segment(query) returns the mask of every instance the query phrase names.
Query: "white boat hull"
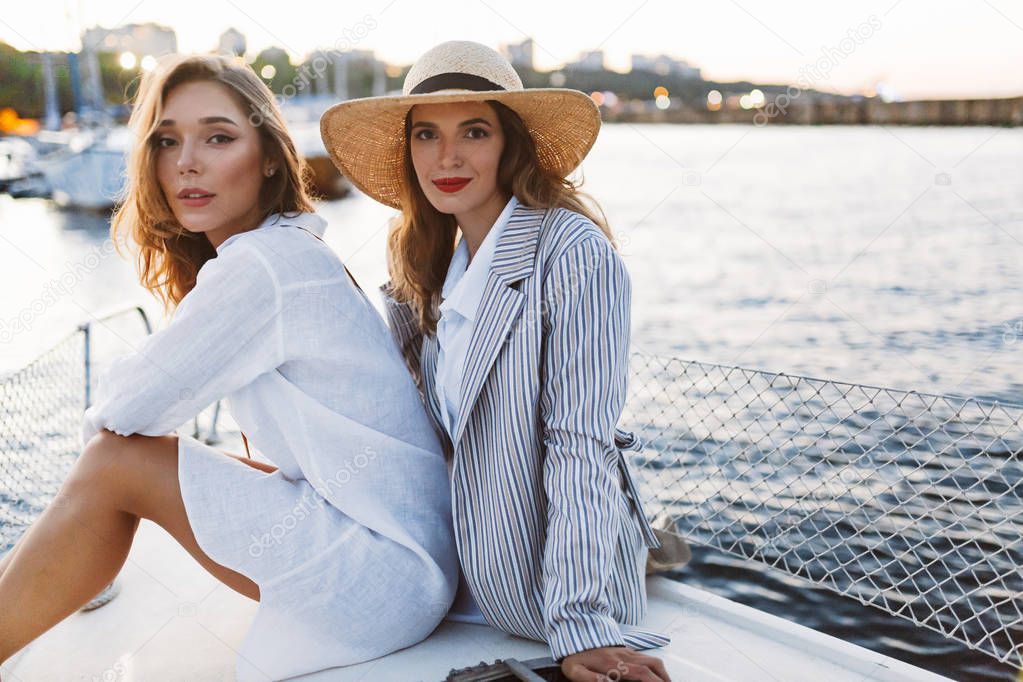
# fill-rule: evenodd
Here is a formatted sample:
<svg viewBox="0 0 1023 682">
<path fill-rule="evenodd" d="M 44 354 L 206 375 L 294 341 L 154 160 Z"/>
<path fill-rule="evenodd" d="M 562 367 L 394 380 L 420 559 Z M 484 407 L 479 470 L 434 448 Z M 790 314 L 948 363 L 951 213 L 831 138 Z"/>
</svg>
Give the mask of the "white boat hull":
<svg viewBox="0 0 1023 682">
<path fill-rule="evenodd" d="M 62 208 L 93 210 L 106 210 L 115 204 L 124 182 L 126 169 L 124 151 L 105 148 L 90 147 L 78 153 L 66 155 L 58 159 L 49 159 L 40 165 L 50 187 L 52 200 Z"/>
</svg>

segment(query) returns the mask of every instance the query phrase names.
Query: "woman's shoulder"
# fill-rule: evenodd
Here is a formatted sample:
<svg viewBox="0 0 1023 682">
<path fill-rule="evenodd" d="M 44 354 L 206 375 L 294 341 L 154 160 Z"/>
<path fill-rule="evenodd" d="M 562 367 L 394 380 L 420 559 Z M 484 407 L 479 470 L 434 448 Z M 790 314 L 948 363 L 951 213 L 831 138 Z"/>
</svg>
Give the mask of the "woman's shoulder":
<svg viewBox="0 0 1023 682">
<path fill-rule="evenodd" d="M 232 257 L 240 260 L 255 258 L 262 262 L 282 285 L 293 285 L 311 281 L 319 281 L 344 277 L 344 269 L 338 255 L 321 239 L 326 227 L 326 221 L 315 213 L 304 213 L 296 215 L 281 215 L 270 218 L 256 229 L 235 236 L 235 241 L 220 252 L 218 258 L 232 251 Z"/>
<path fill-rule="evenodd" d="M 274 214 L 268 217 L 255 229 L 235 235 L 232 239 L 239 244 L 245 244 L 277 253 L 299 250 L 316 249 L 323 245 L 322 239 L 327 223 L 323 218 L 314 213 L 299 213 L 295 214 Z"/>
<path fill-rule="evenodd" d="M 262 250 L 257 248 L 249 233 L 239 233 L 224 241 L 218 249 L 216 256 L 206 261 L 199 270 L 197 279 L 200 283 L 204 277 L 209 278 L 216 276 L 230 276 L 235 277 L 255 270 L 260 273 L 272 269 L 268 260 Z"/>
<path fill-rule="evenodd" d="M 581 248 L 595 249 L 604 252 L 614 252 L 614 248 L 607 236 L 598 225 L 585 215 L 567 208 L 549 208 L 545 212 L 541 227 L 537 253 L 546 261 L 555 261 L 568 252 Z"/>
</svg>

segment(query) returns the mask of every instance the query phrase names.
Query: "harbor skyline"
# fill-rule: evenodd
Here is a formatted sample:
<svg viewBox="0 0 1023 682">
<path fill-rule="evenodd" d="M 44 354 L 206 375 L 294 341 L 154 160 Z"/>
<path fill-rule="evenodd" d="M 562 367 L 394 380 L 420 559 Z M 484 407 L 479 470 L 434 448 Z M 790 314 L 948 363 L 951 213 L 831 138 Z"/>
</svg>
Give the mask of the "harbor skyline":
<svg viewBox="0 0 1023 682">
<path fill-rule="evenodd" d="M 223 32 L 233 28 L 245 37 L 249 55 L 277 46 L 299 61 L 313 51 L 341 45 L 349 49 L 370 50 L 388 64 L 407 65 L 427 46 L 445 40 L 470 38 L 496 47 L 532 39 L 536 69 L 546 71 L 581 62 L 597 53 L 605 68 L 628 73 L 636 58 L 664 56 L 691 64 L 708 80 L 795 83 L 828 64 L 825 75 L 814 78 L 817 88 L 837 93 L 873 95 L 881 87 L 893 98 L 928 99 L 1017 96 L 1023 93 L 1023 13 L 1001 0 L 946 1 L 892 0 L 821 9 L 803 2 L 781 7 L 754 0 L 707 6 L 694 3 L 634 2 L 597 15 L 578 3 L 552 6 L 526 1 L 509 8 L 482 1 L 459 5 L 419 5 L 397 0 L 348 3 L 343 12 L 293 2 L 287 10 L 275 5 L 241 5 L 233 2 L 199 3 L 189 0 L 172 6 L 150 2 L 114 2 L 87 6 L 51 0 L 43 0 L 30 7 L 9 7 L 0 21 L 0 40 L 22 50 L 79 50 L 86 29 L 152 22 L 174 30 L 180 52 L 207 52 L 216 48 Z"/>
</svg>

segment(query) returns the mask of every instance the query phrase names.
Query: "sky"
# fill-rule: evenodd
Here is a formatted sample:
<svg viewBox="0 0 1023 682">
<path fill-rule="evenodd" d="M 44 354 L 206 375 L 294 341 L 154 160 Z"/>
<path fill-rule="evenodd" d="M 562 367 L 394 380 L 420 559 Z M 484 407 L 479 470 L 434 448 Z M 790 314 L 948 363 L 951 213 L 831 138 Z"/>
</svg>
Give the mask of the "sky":
<svg viewBox="0 0 1023 682">
<path fill-rule="evenodd" d="M 532 37 L 536 44 L 536 66 L 545 71 L 577 58 L 582 50 L 603 49 L 609 69 L 628 70 L 631 54 L 668 54 L 701 68 L 705 78 L 724 81 L 747 80 L 763 83 L 807 82 L 819 89 L 845 93 L 869 93 L 881 82 L 895 95 L 909 99 L 1023 96 L 1023 3 L 1018 0 L 892 0 L 859 2 L 751 0 L 623 0 L 613 3 L 520 0 L 510 3 L 482 0 L 425 3 L 417 0 L 348 0 L 344 2 L 205 0 L 141 0 L 93 2 L 58 0 L 35 0 L 6 5 L 0 15 L 0 39 L 22 49 L 77 49 L 83 28 L 155 21 L 177 31 L 179 51 L 209 52 L 225 29 L 232 27 L 246 35 L 250 53 L 272 45 L 285 48 L 296 60 L 315 48 L 328 48 L 339 44 L 370 50 L 389 63 L 408 64 L 439 41 L 467 38 L 493 46 Z"/>
</svg>

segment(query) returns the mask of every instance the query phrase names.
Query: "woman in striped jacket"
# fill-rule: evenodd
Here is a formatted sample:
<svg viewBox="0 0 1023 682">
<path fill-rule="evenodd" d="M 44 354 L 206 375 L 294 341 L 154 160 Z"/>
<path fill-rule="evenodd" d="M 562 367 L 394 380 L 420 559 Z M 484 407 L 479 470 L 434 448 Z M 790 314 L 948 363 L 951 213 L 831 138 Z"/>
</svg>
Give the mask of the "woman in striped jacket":
<svg viewBox="0 0 1023 682">
<path fill-rule="evenodd" d="M 648 548 L 658 544 L 645 518 L 622 454 L 634 440 L 616 426 L 625 399 L 630 321 L 630 280 L 604 221 L 581 201 L 574 185 L 565 178 L 590 150 L 600 126 L 599 112 L 589 98 L 574 90 L 524 90 L 512 66 L 493 50 L 475 43 L 452 41 L 427 52 L 409 71 L 402 96 L 354 100 L 334 106 L 320 121 L 325 143 L 342 172 L 369 195 L 401 210 L 389 237 L 390 282 L 383 288 L 392 329 L 446 446 L 451 466 L 453 515 L 463 581 L 449 619 L 487 623 L 510 633 L 546 642 L 570 680 L 595 680 L 616 670 L 618 679 L 668 680 L 661 660 L 636 651 L 666 644 L 664 636 L 636 629 L 646 612 L 644 568 Z"/>
</svg>

